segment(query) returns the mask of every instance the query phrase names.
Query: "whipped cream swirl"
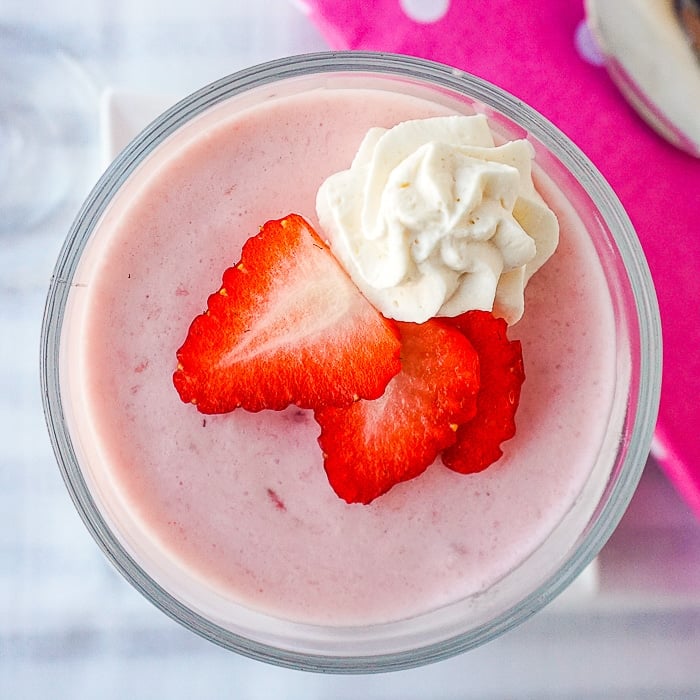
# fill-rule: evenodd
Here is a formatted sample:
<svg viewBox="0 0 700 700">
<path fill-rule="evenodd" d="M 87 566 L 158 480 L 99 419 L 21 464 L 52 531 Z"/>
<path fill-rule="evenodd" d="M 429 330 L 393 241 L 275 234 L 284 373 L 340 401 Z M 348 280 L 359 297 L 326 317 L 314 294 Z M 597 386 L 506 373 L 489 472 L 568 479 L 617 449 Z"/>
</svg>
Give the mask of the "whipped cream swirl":
<svg viewBox="0 0 700 700">
<path fill-rule="evenodd" d="M 484 115 L 440 117 L 403 122 L 388 130 L 380 127 L 369 129 L 349 169 L 332 175 L 324 182 L 317 193 L 317 213 L 332 250 L 363 293 L 385 316 L 402 321 L 422 322 L 434 316 L 455 316 L 472 309 L 491 310 L 512 324 L 521 318 L 524 306 L 524 288 L 532 274 L 547 260 L 557 247 L 559 232 L 558 220 L 535 189 L 530 171 L 535 151 L 527 140 L 517 140 L 496 146 Z"/>
</svg>

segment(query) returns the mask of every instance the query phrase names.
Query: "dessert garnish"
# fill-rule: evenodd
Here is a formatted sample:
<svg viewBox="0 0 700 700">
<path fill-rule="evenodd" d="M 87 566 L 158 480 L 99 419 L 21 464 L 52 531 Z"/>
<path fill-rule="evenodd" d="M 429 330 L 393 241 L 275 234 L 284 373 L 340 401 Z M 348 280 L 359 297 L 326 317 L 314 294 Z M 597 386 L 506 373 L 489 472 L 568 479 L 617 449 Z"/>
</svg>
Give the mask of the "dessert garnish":
<svg viewBox="0 0 700 700">
<path fill-rule="evenodd" d="M 455 442 L 457 426 L 471 419 L 476 412 L 479 383 L 479 359 L 470 342 L 457 329 L 438 319 L 432 319 L 422 324 L 399 323 L 402 344 L 401 357 L 402 370 L 389 382 L 383 396 L 373 401 L 360 400 L 345 408 L 328 407 L 314 410 L 314 416 L 322 428 L 318 440 L 324 455 L 324 465 L 330 484 L 339 496 L 348 502 L 368 503 L 398 483 L 416 477 L 434 462 L 441 450 Z"/>
<path fill-rule="evenodd" d="M 280 220 L 267 222 L 243 247 L 240 262 L 224 272 L 222 287 L 209 297 L 207 311 L 194 319 L 178 355 L 178 366 L 172 379 L 182 401 L 194 404 L 201 413 L 225 413 L 241 408 L 249 411 L 280 410 L 292 405 L 312 410 L 322 430 L 318 439 L 330 485 L 348 503 L 369 503 L 398 483 L 417 477 L 440 456 L 453 471 L 478 472 L 501 456 L 500 443 L 512 435 L 523 375 L 520 342 L 507 340 L 505 322 L 484 311 L 470 311 L 455 318 L 435 318 L 419 324 L 385 319 L 360 293 L 312 227 L 300 215 L 292 214 Z"/>
<path fill-rule="evenodd" d="M 291 215 L 283 219 L 268 222 L 243 247 L 240 263 L 224 271 L 222 287 L 209 297 L 207 311 L 194 319 L 184 343 L 177 353 L 178 365 L 172 380 L 183 402 L 195 403 L 201 413 L 226 413 L 240 407 L 249 411 L 280 410 L 293 404 L 303 408 L 350 405 L 359 398 L 372 399 L 381 396 L 388 382 L 400 369 L 400 342 L 395 323 L 382 317 L 358 290 L 314 230 L 300 216 Z"/>
<path fill-rule="evenodd" d="M 507 336 L 507 323 L 501 318 L 496 318 L 489 312 L 473 310 L 454 318 L 444 319 L 465 334 L 478 354 L 480 363 L 480 388 L 478 393 L 476 414 L 473 419 L 459 426 L 456 435 L 456 441 L 442 453 L 442 462 L 455 471 L 466 474 L 480 472 L 502 457 L 501 443 L 515 435 L 515 415 L 519 404 L 521 387 L 525 377 L 521 345 L 518 340 L 509 340 Z"/>
<path fill-rule="evenodd" d="M 515 417 L 525 376 L 520 341 L 508 339 L 507 330 L 524 312 L 524 286 L 557 247 L 559 231 L 555 216 L 535 188 L 532 176 L 533 146 L 524 139 L 497 145 L 483 115 L 434 118 L 405 122 L 390 129 L 370 128 L 349 170 L 333 174 L 318 188 L 317 211 L 328 245 L 298 213 L 265 224 L 243 247 L 240 263 L 224 271 L 222 287 L 209 297 L 207 311 L 193 320 L 187 338 L 177 354 L 178 364 L 173 380 L 180 397 L 203 413 L 224 413 L 241 408 L 249 411 L 282 410 L 291 405 L 312 410 L 321 429 L 318 439 L 328 480 L 338 496 L 350 503 L 369 503 L 399 483 L 414 478 L 439 459 L 454 472 L 470 474 L 482 471 L 502 457 L 501 444 L 515 435 Z"/>
<path fill-rule="evenodd" d="M 524 290 L 530 278 L 556 249 L 559 232 L 557 218 L 536 189 L 532 178 L 533 145 L 523 138 L 497 145 L 485 115 L 455 115 L 405 121 L 389 129 L 374 127 L 367 132 L 349 169 L 332 174 L 320 185 L 315 205 L 323 233 L 328 237 L 331 250 L 363 293 L 387 317 L 402 321 L 422 322 L 434 316 L 455 316 L 472 309 L 492 310 L 513 325 L 524 313 Z"/>
</svg>

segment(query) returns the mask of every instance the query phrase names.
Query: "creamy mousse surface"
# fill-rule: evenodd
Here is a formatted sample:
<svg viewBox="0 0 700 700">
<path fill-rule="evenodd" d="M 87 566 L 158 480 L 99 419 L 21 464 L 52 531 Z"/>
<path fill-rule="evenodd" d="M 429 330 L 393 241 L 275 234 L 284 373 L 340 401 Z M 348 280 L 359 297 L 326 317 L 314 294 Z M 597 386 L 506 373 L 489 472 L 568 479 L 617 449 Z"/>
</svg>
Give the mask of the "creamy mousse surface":
<svg viewBox="0 0 700 700">
<path fill-rule="evenodd" d="M 483 473 L 467 476 L 454 473 L 438 462 L 416 479 L 398 485 L 369 505 L 348 505 L 332 492 L 325 475 L 312 412 L 295 409 L 208 416 L 181 402 L 171 382 L 177 354 L 193 318 L 205 309 L 207 296 L 218 289 L 224 269 L 238 262 L 242 245 L 266 221 L 296 211 L 316 226 L 316 192 L 329 175 L 348 169 L 367 130 L 411 119 L 445 115 L 448 109 L 420 99 L 377 90 L 326 89 L 273 100 L 237 115 L 222 107 L 173 136 L 117 196 L 87 249 L 77 272 L 65 330 L 65 374 L 71 401 L 69 422 L 98 503 L 128 549 L 169 590 L 190 592 L 193 600 L 211 594 L 288 620 L 335 625 L 378 623 L 405 618 L 482 591 L 513 569 L 545 539 L 575 502 L 597 456 L 609 420 L 615 382 L 615 327 L 608 289 L 590 240 L 560 194 L 536 179 L 540 192 L 559 218 L 560 238 L 556 252 L 527 284 L 523 318 L 509 329 L 510 338 L 521 340 L 526 374 L 514 438 L 504 444 L 504 457 Z M 160 553 L 152 566 L 149 552 Z"/>
</svg>

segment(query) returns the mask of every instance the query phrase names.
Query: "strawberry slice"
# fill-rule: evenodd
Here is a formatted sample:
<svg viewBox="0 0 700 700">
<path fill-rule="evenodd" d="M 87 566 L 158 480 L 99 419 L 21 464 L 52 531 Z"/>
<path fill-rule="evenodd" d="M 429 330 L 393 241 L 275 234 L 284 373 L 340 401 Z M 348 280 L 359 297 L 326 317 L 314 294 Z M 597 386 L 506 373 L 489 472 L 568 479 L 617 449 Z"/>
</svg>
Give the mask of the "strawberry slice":
<svg viewBox="0 0 700 700">
<path fill-rule="evenodd" d="M 319 443 L 324 454 L 324 464 L 330 484 L 338 495 L 349 503 L 368 503 L 388 490 L 395 484 L 418 476 L 434 461 L 441 450 L 455 441 L 456 426 L 474 416 L 479 380 L 479 364 L 477 355 L 469 342 L 460 332 L 439 320 L 433 319 L 422 324 L 398 323 L 402 339 L 402 369 L 389 383 L 383 396 L 373 401 L 359 401 L 347 408 L 324 408 L 315 410 L 315 417 L 321 428 Z"/>
<path fill-rule="evenodd" d="M 485 311 L 469 311 L 457 317 L 446 320 L 463 333 L 469 339 L 479 356 L 481 384 L 477 398 L 477 411 L 475 417 L 458 428 L 455 443 L 443 452 L 442 461 L 451 469 L 464 474 L 483 471 L 502 456 L 501 443 L 515 435 L 515 415 L 519 403 L 521 387 L 525 378 L 520 341 L 509 341 L 507 337 L 507 323 Z"/>
<path fill-rule="evenodd" d="M 267 409 L 280 410 L 293 403 L 303 408 L 350 405 L 359 398 L 373 399 L 381 395 L 390 379 L 400 370 L 400 340 L 395 324 L 381 316 L 363 296 L 310 225 L 302 217 L 292 214 L 281 220 L 270 221 L 244 245 L 240 263 L 224 272 L 222 287 L 208 298 L 208 311 L 194 319 L 185 342 L 177 353 L 178 367 L 172 379 L 182 401 L 194 403 L 201 413 L 225 413 L 240 407 L 252 411 Z"/>
</svg>

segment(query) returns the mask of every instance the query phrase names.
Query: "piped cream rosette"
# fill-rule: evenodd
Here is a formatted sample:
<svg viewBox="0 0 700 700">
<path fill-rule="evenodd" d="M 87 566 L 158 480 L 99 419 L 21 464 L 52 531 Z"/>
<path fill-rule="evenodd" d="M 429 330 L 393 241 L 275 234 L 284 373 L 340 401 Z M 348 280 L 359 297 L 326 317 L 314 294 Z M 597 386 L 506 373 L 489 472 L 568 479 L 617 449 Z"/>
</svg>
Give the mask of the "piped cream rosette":
<svg viewBox="0 0 700 700">
<path fill-rule="evenodd" d="M 531 275 L 550 257 L 558 244 L 559 230 L 557 219 L 536 190 L 532 178 L 533 147 L 524 139 L 496 146 L 484 115 L 429 118 L 401 123 L 390 129 L 370 128 L 348 170 L 334 174 L 323 183 L 317 195 L 317 214 L 333 251 L 363 293 L 385 316 L 402 321 L 423 322 L 434 316 L 455 316 L 472 309 L 490 310 L 511 324 L 521 318 L 524 308 L 524 289 Z"/>
</svg>

